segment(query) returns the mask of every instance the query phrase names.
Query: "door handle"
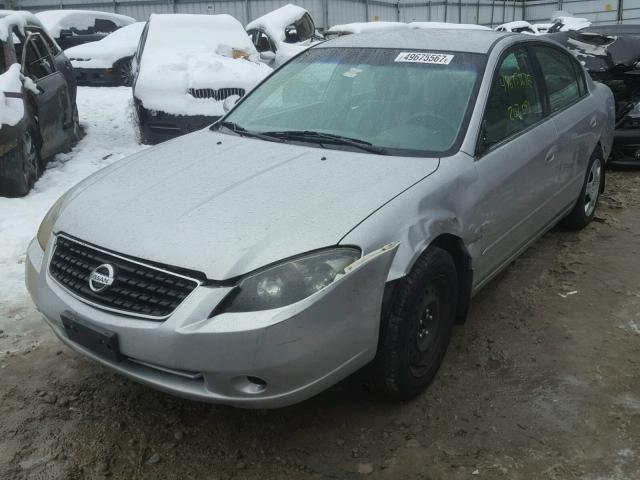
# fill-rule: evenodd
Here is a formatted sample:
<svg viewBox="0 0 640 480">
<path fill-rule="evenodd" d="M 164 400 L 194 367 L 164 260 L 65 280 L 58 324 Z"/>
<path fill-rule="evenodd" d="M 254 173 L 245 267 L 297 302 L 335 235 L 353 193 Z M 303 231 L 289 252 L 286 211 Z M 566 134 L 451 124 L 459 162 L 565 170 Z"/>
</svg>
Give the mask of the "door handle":
<svg viewBox="0 0 640 480">
<path fill-rule="evenodd" d="M 548 152 L 545 157 L 545 163 L 549 164 L 553 162 L 555 158 L 555 149 L 553 149 Z"/>
<path fill-rule="evenodd" d="M 590 119 L 590 123 L 589 124 L 591 128 L 596 128 L 597 124 L 597 120 L 596 116 L 595 116 Z"/>
</svg>

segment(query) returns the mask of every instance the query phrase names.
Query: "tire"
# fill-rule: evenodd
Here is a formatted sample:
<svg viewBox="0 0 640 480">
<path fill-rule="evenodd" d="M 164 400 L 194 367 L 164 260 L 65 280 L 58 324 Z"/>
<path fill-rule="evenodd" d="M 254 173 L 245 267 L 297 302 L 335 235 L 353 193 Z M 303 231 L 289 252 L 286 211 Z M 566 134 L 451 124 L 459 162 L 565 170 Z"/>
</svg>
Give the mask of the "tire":
<svg viewBox="0 0 640 480">
<path fill-rule="evenodd" d="M 410 274 L 401 281 L 397 288 L 389 314 L 383 322 L 375 370 L 384 393 L 391 398 L 398 400 L 406 400 L 424 391 L 434 378 L 441 364 L 447 349 L 455 320 L 458 291 L 458 278 L 454 261 L 448 252 L 437 247 L 430 247 L 417 261 Z"/>
<path fill-rule="evenodd" d="M 592 156 L 588 164 L 587 172 L 585 178 L 580 194 L 572 211 L 562 220 L 561 225 L 572 230 L 580 230 L 586 227 L 592 221 L 596 211 L 599 198 L 604 186 L 605 172 L 605 163 L 600 152 L 596 151 Z"/>
<path fill-rule="evenodd" d="M 115 84 L 118 86 L 131 86 L 132 77 L 131 73 L 132 63 L 132 58 L 127 58 L 122 60 L 121 60 L 116 64 L 114 68 Z"/>
<path fill-rule="evenodd" d="M 28 194 L 36 180 L 40 177 L 41 170 L 40 156 L 33 130 L 27 129 L 19 140 L 17 146 L 10 152 L 0 158 L 0 194 L 12 197 L 20 197 Z"/>
</svg>

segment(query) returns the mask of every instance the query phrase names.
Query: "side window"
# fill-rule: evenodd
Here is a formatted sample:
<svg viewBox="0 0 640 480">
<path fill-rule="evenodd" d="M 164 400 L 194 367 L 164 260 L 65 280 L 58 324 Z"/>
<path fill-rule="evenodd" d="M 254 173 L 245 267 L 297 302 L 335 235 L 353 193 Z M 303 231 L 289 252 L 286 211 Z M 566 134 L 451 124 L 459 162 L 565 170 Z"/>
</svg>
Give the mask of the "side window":
<svg viewBox="0 0 640 480">
<path fill-rule="evenodd" d="M 261 31 L 256 31 L 255 43 L 256 49 L 259 53 L 264 52 L 271 51 L 275 52 L 275 48 L 273 48 L 269 39 L 266 33 Z"/>
<path fill-rule="evenodd" d="M 525 49 L 517 49 L 508 54 L 503 59 L 494 77 L 485 112 L 483 131 L 483 145 L 487 148 L 539 121 L 544 115 L 541 97 L 530 57 Z"/>
<path fill-rule="evenodd" d="M 36 80 L 43 78 L 55 72 L 55 69 L 52 58 L 42 38 L 39 34 L 33 34 L 28 36 L 24 46 L 23 58 L 24 58 L 22 68 L 26 75 Z"/>
<path fill-rule="evenodd" d="M 544 77 L 546 88 L 549 98 L 551 111 L 554 112 L 560 110 L 576 101 L 581 95 L 581 89 L 574 65 L 574 60 L 566 54 L 553 48 L 537 46 L 532 50 L 534 50 Z"/>
<path fill-rule="evenodd" d="M 113 21 L 104 19 L 95 19 L 94 33 L 110 33 L 115 31 L 119 28 Z"/>
</svg>

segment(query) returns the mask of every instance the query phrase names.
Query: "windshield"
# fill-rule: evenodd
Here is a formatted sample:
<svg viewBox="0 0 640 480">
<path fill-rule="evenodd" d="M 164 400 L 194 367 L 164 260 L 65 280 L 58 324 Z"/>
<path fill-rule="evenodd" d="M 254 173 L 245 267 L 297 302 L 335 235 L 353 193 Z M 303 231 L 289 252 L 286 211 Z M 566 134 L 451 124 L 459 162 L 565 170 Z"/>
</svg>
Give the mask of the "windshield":
<svg viewBox="0 0 640 480">
<path fill-rule="evenodd" d="M 279 132 L 278 141 L 286 141 L 281 132 L 312 132 L 335 135 L 366 142 L 389 154 L 423 156 L 448 155 L 458 148 L 470 114 L 470 104 L 482 74 L 485 61 L 484 55 L 453 52 L 427 52 L 392 49 L 318 48 L 305 52 L 278 70 L 239 104 L 224 120 L 226 124 L 232 123 L 240 130 L 256 133 Z M 349 148 L 330 144 L 331 148 Z"/>
</svg>

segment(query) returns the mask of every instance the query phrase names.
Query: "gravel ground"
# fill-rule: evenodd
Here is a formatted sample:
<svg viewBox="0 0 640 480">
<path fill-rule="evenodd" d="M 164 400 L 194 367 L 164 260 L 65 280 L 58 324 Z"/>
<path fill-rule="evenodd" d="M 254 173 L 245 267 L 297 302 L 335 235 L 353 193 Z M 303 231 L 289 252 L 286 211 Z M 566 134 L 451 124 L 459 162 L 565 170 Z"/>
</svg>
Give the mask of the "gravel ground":
<svg viewBox="0 0 640 480">
<path fill-rule="evenodd" d="M 425 395 L 404 404 L 391 404 L 362 389 L 354 378 L 301 405 L 273 411 L 248 411 L 176 399 L 126 380 L 64 348 L 43 325 L 26 335 L 7 329 L 0 336 L 0 478 L 137 479 L 305 479 L 309 478 L 454 479 L 587 479 L 636 480 L 640 474 L 640 173 L 612 172 L 608 179 L 608 190 L 595 222 L 581 233 L 553 230 L 474 299 L 468 322 L 455 330 L 452 344 L 437 379 Z M 38 315 L 31 305 L 12 311 L 1 310 L 0 315 L 19 317 L 36 324 Z"/>
<path fill-rule="evenodd" d="M 401 404 L 392 404 L 363 389 L 355 377 L 300 405 L 273 411 L 240 410 L 177 399 L 122 378 L 63 347 L 43 323 L 22 289 L 0 301 L 0 479 L 296 479 L 319 478 L 346 479 L 367 477 L 385 479 L 539 479 L 638 480 L 640 476 L 640 242 L 640 172 L 610 172 L 607 191 L 595 222 L 580 234 L 554 229 L 474 299 L 467 324 L 457 327 L 443 367 L 430 389 L 416 400 Z M 15 282 L 15 264 L 2 282 Z"/>
</svg>

